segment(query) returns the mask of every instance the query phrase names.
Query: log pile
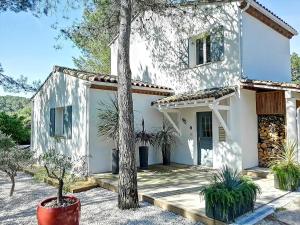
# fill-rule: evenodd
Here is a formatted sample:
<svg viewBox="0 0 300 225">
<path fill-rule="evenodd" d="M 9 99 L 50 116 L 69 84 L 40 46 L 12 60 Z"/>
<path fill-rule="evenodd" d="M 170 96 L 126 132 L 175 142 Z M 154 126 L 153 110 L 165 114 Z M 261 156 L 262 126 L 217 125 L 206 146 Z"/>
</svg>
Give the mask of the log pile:
<svg viewBox="0 0 300 225">
<path fill-rule="evenodd" d="M 258 151 L 259 167 L 269 167 L 271 161 L 277 157 L 282 150 L 282 146 L 284 142 L 285 138 L 285 120 L 284 116 L 276 115 L 258 115 L 258 133 L 259 137 L 258 142 Z"/>
</svg>

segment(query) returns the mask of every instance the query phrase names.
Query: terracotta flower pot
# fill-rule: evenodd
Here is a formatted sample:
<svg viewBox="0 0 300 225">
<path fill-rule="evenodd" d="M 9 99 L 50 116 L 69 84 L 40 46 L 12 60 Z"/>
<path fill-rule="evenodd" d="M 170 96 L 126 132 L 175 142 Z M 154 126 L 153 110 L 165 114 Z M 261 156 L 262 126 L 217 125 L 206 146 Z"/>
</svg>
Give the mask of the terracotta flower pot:
<svg viewBox="0 0 300 225">
<path fill-rule="evenodd" d="M 64 196 L 64 198 L 74 199 L 75 203 L 66 207 L 53 208 L 45 207 L 44 208 L 45 203 L 49 202 L 55 199 L 56 199 L 56 197 L 52 197 L 45 200 L 38 204 L 37 211 L 37 213 L 38 225 L 79 225 L 80 215 L 80 211 L 81 207 L 80 200 L 73 196 Z"/>
</svg>

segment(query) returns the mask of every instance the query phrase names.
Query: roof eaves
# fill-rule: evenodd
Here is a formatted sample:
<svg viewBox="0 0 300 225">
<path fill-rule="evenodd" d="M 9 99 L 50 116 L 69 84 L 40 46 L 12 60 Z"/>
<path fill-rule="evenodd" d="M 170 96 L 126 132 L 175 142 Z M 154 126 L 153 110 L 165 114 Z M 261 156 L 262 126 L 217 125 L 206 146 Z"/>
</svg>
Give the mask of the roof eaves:
<svg viewBox="0 0 300 225">
<path fill-rule="evenodd" d="M 290 25 L 288 23 L 278 16 L 273 12 L 263 5 L 256 0 L 247 0 L 245 1 L 251 4 L 249 5 L 251 5 L 262 13 L 269 17 L 271 19 L 276 22 L 284 28 L 286 29 L 294 35 L 298 35 L 298 34 L 297 30 Z"/>
</svg>

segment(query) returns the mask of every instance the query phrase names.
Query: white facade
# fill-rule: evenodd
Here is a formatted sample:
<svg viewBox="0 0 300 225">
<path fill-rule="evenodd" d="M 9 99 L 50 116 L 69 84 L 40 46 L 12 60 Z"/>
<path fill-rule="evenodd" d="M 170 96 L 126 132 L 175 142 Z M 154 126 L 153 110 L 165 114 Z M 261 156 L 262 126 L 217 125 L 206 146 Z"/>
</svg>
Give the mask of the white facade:
<svg viewBox="0 0 300 225">
<path fill-rule="evenodd" d="M 243 75 L 250 79 L 274 81 L 291 82 L 290 50 L 290 39 L 284 36 L 247 13 L 243 11 L 242 18 L 242 61 Z"/>
<path fill-rule="evenodd" d="M 109 104 L 109 99 L 114 97 L 117 93 L 114 91 L 108 91 L 96 89 L 89 89 L 89 123 L 88 121 L 89 127 L 89 155 L 91 155 L 89 167 L 90 172 L 93 173 L 107 171 L 111 171 L 112 154 L 111 150 L 115 147 L 112 141 L 113 140 L 109 140 L 105 137 L 99 137 L 98 133 L 97 122 L 98 109 L 101 107 L 100 101 L 104 102 Z M 161 128 L 163 118 L 161 114 L 155 109 L 151 107 L 151 102 L 163 96 L 148 95 L 142 94 L 133 94 L 134 112 L 134 126 L 136 131 L 141 130 L 141 122 L 143 117 L 145 120 L 145 129 L 148 131 L 153 132 Z M 161 163 L 161 151 L 151 148 L 150 146 L 148 159 L 150 164 L 156 164 Z M 139 165 L 138 147 L 136 147 L 136 155 L 137 165 Z"/>
<path fill-rule="evenodd" d="M 132 24 L 133 30 L 131 37 L 130 61 L 133 78 L 170 87 L 174 89 L 176 93 L 190 93 L 209 88 L 239 85 L 241 78 L 289 82 L 291 77 L 290 60 L 290 39 L 253 16 L 246 12 L 250 5 L 269 18 L 295 35 L 298 33 L 253 1 L 248 1 L 251 3 L 241 10 L 239 2 L 210 4 L 199 6 L 194 9 L 184 8 L 185 14 L 178 12 L 166 17 L 152 13 L 147 13 L 141 18 L 136 19 Z M 258 156 L 257 145 L 258 139 L 256 105 L 256 92 L 243 89 L 238 87 L 236 95 L 230 98 L 230 111 L 220 111 L 231 134 L 230 138 L 226 136 L 226 142 L 219 142 L 219 129 L 222 125 L 216 115 L 212 114 L 213 144 L 212 160 L 214 168 L 221 168 L 225 163 L 239 170 L 258 166 Z M 200 107 L 171 109 L 178 113 L 178 121 L 177 125 L 181 134 L 171 157 L 173 162 L 194 165 L 198 165 L 197 134 L 197 112 L 206 111 L 213 111 L 207 106 Z M 205 63 L 208 57 L 204 55 L 204 64 L 197 66 L 195 45 L 198 38 L 207 35 L 214 27 L 222 26 L 224 30 L 224 57 L 221 61 Z M 117 38 L 111 45 L 111 68 L 113 74 L 117 74 Z M 188 67 L 182 67 L 181 56 L 181 50 L 187 46 Z M 291 110 L 287 109 L 288 114 L 291 114 L 287 122 L 293 124 L 296 115 L 295 108 Z M 296 126 L 288 125 L 288 135 L 295 135 Z M 288 104 L 296 105 L 294 100 L 287 100 Z M 143 25 L 147 29 L 141 29 L 140 21 L 144 21 Z"/>
<path fill-rule="evenodd" d="M 133 94 L 135 126 L 136 130 L 140 129 L 141 121 L 144 117 L 146 129 L 150 131 L 158 130 L 162 125 L 163 115 L 167 113 L 178 130 L 177 142 L 171 153 L 171 162 L 190 165 L 198 165 L 199 157 L 198 144 L 200 143 L 197 118 L 197 112 L 212 112 L 211 126 L 212 132 L 212 150 L 204 152 L 208 164 L 214 168 L 220 168 L 224 165 L 228 165 L 238 170 L 254 167 L 258 165 L 258 153 L 257 146 L 258 138 L 256 104 L 256 92 L 244 89 L 240 86 L 240 79 L 243 78 L 278 81 L 290 81 L 290 58 L 289 39 L 252 16 L 240 8 L 239 2 L 201 5 L 195 9 L 187 8 L 185 13 L 177 11 L 171 11 L 172 15 L 167 17 L 148 12 L 133 22 L 130 49 L 130 63 L 133 79 L 172 88 L 176 94 L 183 93 L 193 93 L 199 90 L 219 87 L 232 86 L 236 87 L 236 92 L 221 100 L 208 98 L 201 101 L 187 102 L 195 106 L 167 105 L 164 111 L 158 105 L 151 107 L 151 102 L 164 97 L 153 94 Z M 91 173 L 111 171 L 113 141 L 98 136 L 97 125 L 97 111 L 101 106 L 100 102 L 106 102 L 112 96 L 117 93 L 111 89 L 107 90 L 91 88 L 91 83 L 77 78 L 60 73 L 54 73 L 33 99 L 33 121 L 32 141 L 33 149 L 38 152 L 43 151 L 55 143 L 53 138 L 49 136 L 50 108 L 72 105 L 73 109 L 73 115 L 72 119 L 73 131 L 71 139 L 62 139 L 57 147 L 73 155 L 90 155 L 88 166 Z M 296 106 L 297 94 L 287 92 L 286 96 L 287 116 L 287 136 L 298 141 L 299 128 L 296 124 L 297 111 Z M 206 43 L 213 41 L 212 34 L 213 28 L 222 27 L 222 56 L 217 60 L 211 60 Z M 113 75 L 117 75 L 117 38 L 111 45 L 111 70 Z M 149 164 L 162 163 L 160 151 L 149 149 Z M 196 62 L 202 57 L 199 53 L 199 46 L 195 48 L 198 39 L 206 39 L 202 45 L 203 63 Z M 144 23 L 145 29 L 141 29 L 141 21 L 152 21 Z M 225 141 L 221 137 L 222 128 L 225 133 Z M 276 19 L 272 18 L 275 22 L 280 24 Z M 116 83 L 110 85 L 116 88 Z"/>
<path fill-rule="evenodd" d="M 87 133 L 86 128 L 86 98 L 85 100 L 86 92 L 86 88 L 84 81 L 71 76 L 66 76 L 61 73 L 55 73 L 49 77 L 49 78 L 38 93 L 35 96 L 32 100 L 33 105 L 32 134 L 32 143 L 31 141 L 32 148 L 38 155 L 42 152 L 50 148 L 55 148 L 60 149 L 64 152 L 71 155 L 75 158 L 85 155 L 87 142 L 86 137 Z M 50 109 L 55 108 L 69 106 L 68 105 L 72 106 L 72 139 L 60 138 L 58 142 L 52 137 L 50 137 Z"/>
<path fill-rule="evenodd" d="M 33 113 L 32 116 L 32 149 L 36 152 L 37 156 L 51 148 L 55 148 L 66 154 L 72 155 L 74 159 L 87 155 L 89 172 L 93 173 L 111 171 L 112 165 L 112 149 L 114 148 L 113 141 L 98 135 L 97 119 L 98 110 L 101 106 L 101 102 L 110 103 L 110 99 L 116 95 L 116 91 L 110 91 L 90 88 L 90 82 L 59 72 L 52 74 L 32 100 Z M 133 96 L 134 105 L 135 131 L 141 130 L 141 122 L 143 117 L 145 120 L 145 129 L 153 132 L 161 128 L 163 117 L 157 110 L 151 107 L 151 102 L 164 96 L 134 93 Z M 68 138 L 62 135 L 61 130 L 56 128 L 61 125 L 57 123 L 62 120 L 56 115 L 56 123 L 55 125 L 56 130 L 55 137 L 50 136 L 50 109 L 53 108 L 61 109 L 67 106 L 72 106 L 72 137 Z M 156 164 L 161 162 L 161 151 L 151 148 L 149 150 L 149 164 Z M 138 146 L 136 149 L 137 165 L 139 164 Z M 145 89 L 154 91 L 151 88 Z"/>
</svg>

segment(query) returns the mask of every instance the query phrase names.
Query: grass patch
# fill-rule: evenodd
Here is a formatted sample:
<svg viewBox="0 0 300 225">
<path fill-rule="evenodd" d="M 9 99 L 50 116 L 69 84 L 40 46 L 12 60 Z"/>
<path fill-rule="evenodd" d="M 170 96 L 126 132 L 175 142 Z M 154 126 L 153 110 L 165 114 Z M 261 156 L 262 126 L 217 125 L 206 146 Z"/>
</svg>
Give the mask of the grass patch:
<svg viewBox="0 0 300 225">
<path fill-rule="evenodd" d="M 75 193 L 92 189 L 93 188 L 97 187 L 97 184 L 93 181 L 89 179 L 86 180 L 82 178 L 74 177 L 73 177 L 66 173 L 66 177 L 64 185 L 64 190 L 62 190 L 66 193 L 70 192 Z M 46 170 L 42 167 L 37 166 L 33 166 L 25 169 L 25 173 L 27 173 L 31 175 L 33 175 L 33 179 L 37 182 L 43 182 L 51 185 L 56 187 L 59 185 L 58 184 L 57 180 L 49 178 L 47 175 Z"/>
</svg>

